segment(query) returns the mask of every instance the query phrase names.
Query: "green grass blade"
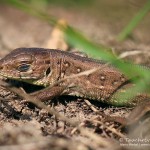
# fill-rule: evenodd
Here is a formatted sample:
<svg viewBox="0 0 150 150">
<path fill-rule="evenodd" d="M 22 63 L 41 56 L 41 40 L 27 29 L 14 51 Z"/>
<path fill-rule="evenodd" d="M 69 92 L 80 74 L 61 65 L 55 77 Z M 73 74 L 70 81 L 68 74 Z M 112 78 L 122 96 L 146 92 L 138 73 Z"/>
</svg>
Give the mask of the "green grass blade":
<svg viewBox="0 0 150 150">
<path fill-rule="evenodd" d="M 146 4 L 144 6 L 136 15 L 131 21 L 123 30 L 118 36 L 117 39 L 118 41 L 122 41 L 126 39 L 131 33 L 135 27 L 139 24 L 144 17 L 150 10 L 150 0 L 148 0 Z"/>
</svg>

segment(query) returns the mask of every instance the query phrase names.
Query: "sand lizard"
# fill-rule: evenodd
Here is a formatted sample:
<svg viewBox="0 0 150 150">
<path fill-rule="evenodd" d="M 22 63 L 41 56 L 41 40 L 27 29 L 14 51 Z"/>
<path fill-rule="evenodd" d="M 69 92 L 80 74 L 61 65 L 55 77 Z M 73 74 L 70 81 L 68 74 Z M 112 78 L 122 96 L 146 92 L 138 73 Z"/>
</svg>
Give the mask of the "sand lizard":
<svg viewBox="0 0 150 150">
<path fill-rule="evenodd" d="M 31 84 L 40 85 L 46 87 L 53 85 L 55 85 L 50 88 L 44 88 L 46 89 L 30 94 L 35 96 L 42 101 L 50 99 L 60 95 L 72 95 L 86 98 L 100 101 L 111 104 L 116 105 L 118 101 L 116 101 L 116 95 L 122 93 L 120 92 L 125 92 L 126 89 L 133 86 L 133 85 L 127 77 L 116 68 L 111 65 L 106 65 L 105 66 L 106 62 L 76 55 L 71 53 L 58 50 L 39 48 L 19 48 L 14 50 L 10 53 L 0 60 L 0 75 L 10 79 L 18 80 L 30 83 Z M 92 73 L 87 75 L 78 76 L 73 78 L 69 78 L 65 80 L 61 80 L 66 77 L 74 75 L 93 68 L 98 68 L 102 68 Z M 137 101 L 141 101 L 147 97 L 145 94 L 138 94 L 137 97 L 130 101 L 126 101 L 124 105 L 136 105 Z"/>
</svg>

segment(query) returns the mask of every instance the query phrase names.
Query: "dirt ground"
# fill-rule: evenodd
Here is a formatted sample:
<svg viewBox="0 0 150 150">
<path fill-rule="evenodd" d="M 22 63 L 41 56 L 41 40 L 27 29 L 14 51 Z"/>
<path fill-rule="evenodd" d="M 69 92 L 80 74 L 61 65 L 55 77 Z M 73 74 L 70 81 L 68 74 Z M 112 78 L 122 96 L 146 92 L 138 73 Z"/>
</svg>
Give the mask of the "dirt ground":
<svg viewBox="0 0 150 150">
<path fill-rule="evenodd" d="M 142 139 L 149 139 L 149 125 L 150 121 L 148 112 L 145 117 L 136 124 L 128 127 L 123 127 L 118 123 L 106 121 L 102 115 L 96 113 L 88 103 L 86 100 L 75 97 L 66 96 L 58 97 L 51 101 L 45 102 L 46 106 L 52 107 L 56 111 L 69 119 L 73 119 L 80 122 L 79 127 L 83 127 L 87 132 L 81 130 L 77 127 L 73 126 L 67 122 L 57 119 L 56 115 L 51 115 L 43 108 L 38 107 L 15 94 L 1 85 L 0 90 L 0 150 L 14 150 L 18 149 L 29 150 L 45 150 L 49 149 L 72 150 L 72 149 L 83 150 L 112 149 L 113 150 L 120 149 L 150 149 L 150 144 L 142 146 L 129 145 L 127 139 L 133 140 Z M 110 46 L 116 55 L 125 56 L 126 59 L 138 64 L 150 65 L 150 35 L 149 33 L 150 21 L 148 20 L 150 13 L 133 32 L 132 37 L 121 43 L 115 41 L 116 36 L 131 18 L 129 14 L 124 17 L 124 11 L 128 9 L 128 13 L 134 16 L 134 12 L 138 10 L 139 5 L 131 5 L 124 3 L 119 3 L 120 7 L 118 10 L 118 14 L 106 12 L 102 13 L 106 7 L 103 2 L 104 8 L 98 13 L 91 13 L 92 9 L 84 11 L 80 8 L 70 8 L 51 6 L 48 9 L 50 13 L 60 19 L 64 19 L 72 26 L 81 31 L 95 42 Z M 38 19 L 30 16 L 16 9 L 9 6 L 2 6 L 0 8 L 0 56 L 3 57 L 12 50 L 19 47 L 45 47 L 51 35 L 53 27 Z M 131 112 L 132 108 L 110 106 L 96 101 L 89 101 L 95 109 L 99 110 L 99 111 L 111 116 L 116 116 L 127 117 L 130 112 Z M 26 89 L 26 85 L 18 85 Z M 113 9 L 116 9 L 114 4 Z M 122 144 L 127 143 L 126 146 Z"/>
</svg>

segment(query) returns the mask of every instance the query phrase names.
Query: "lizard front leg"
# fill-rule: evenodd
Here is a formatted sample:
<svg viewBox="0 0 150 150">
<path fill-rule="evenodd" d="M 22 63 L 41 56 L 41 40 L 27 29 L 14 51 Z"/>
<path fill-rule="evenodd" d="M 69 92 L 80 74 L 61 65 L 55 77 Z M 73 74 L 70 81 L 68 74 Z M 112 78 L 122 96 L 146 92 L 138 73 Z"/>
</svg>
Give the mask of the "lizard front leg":
<svg viewBox="0 0 150 150">
<path fill-rule="evenodd" d="M 55 97 L 59 96 L 64 92 L 65 88 L 66 87 L 55 86 L 53 87 L 48 87 L 39 91 L 31 93 L 30 95 L 35 97 L 37 99 L 43 101 L 49 100 L 54 98 Z"/>
</svg>

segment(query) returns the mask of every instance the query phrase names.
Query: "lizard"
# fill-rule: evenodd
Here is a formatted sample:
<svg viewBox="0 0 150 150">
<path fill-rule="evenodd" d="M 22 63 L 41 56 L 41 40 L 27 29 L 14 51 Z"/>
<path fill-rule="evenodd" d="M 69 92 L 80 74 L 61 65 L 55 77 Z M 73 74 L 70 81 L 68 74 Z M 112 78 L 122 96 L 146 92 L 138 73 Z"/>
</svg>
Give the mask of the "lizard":
<svg viewBox="0 0 150 150">
<path fill-rule="evenodd" d="M 59 50 L 39 48 L 17 48 L 8 54 L 0 60 L 0 75 L 6 78 L 25 82 L 39 86 L 46 87 L 39 91 L 31 93 L 30 95 L 34 96 L 38 99 L 42 101 L 48 100 L 61 95 L 71 95 L 90 99 L 95 100 L 114 105 L 117 105 L 118 101 L 116 99 L 118 94 L 126 91 L 130 87 L 134 86 L 130 79 L 127 78 L 123 73 L 113 66 L 104 61 L 94 59 L 81 56 L 67 52 Z M 149 97 L 145 94 L 137 94 L 136 98 L 129 101 L 125 101 L 123 105 L 128 106 L 133 106 Z M 79 76 L 73 76 L 89 70 L 94 68 L 100 68 L 92 73 Z M 74 78 L 66 78 L 70 76 Z M 130 118 L 133 118 L 136 114 L 131 116 L 134 116 Z"/>
</svg>

